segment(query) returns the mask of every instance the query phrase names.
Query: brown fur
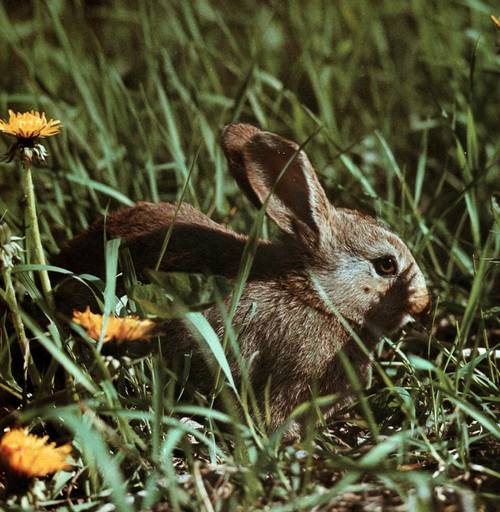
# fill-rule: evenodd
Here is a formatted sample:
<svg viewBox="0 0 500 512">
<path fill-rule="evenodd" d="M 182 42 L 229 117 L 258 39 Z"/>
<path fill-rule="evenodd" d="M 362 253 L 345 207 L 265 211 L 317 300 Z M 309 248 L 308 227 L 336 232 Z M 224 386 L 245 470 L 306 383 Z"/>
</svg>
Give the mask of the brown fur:
<svg viewBox="0 0 500 512">
<path fill-rule="evenodd" d="M 251 364 L 250 377 L 259 405 L 263 406 L 266 387 L 270 390 L 271 408 L 270 429 L 278 428 L 297 405 L 309 399 L 314 388 L 322 394 L 338 393 L 341 398 L 337 405 L 350 398 L 349 385 L 336 354 L 343 349 L 361 376 L 368 365 L 368 360 L 343 328 L 332 305 L 348 320 L 371 349 L 381 335 L 400 327 L 409 314 L 417 314 L 428 308 L 429 300 L 422 274 L 406 246 L 399 238 L 372 218 L 351 210 L 336 209 L 329 203 L 306 155 L 295 143 L 248 125 L 236 124 L 227 127 L 222 134 L 222 146 L 228 159 L 230 170 L 242 190 L 254 205 L 268 204 L 266 212 L 284 232 L 283 238 L 272 241 L 259 241 L 251 273 L 236 311 L 234 322 L 242 357 Z M 165 235 L 174 220 L 176 205 L 139 203 L 136 207 L 120 210 L 97 222 L 67 245 L 54 263 L 78 273 L 87 272 L 103 275 L 104 231 L 108 238 L 121 237 L 125 246 L 129 248 L 139 273 L 154 266 Z M 236 275 L 247 238 L 213 221 L 189 205 L 182 204 L 175 219 L 173 234 L 160 269 L 214 273 L 232 277 Z M 166 339 L 168 357 L 193 351 L 192 373 L 200 387 L 210 388 L 211 382 L 205 366 L 206 352 L 193 342 L 192 336 L 180 320 L 169 323 Z M 385 254 L 394 255 L 400 268 L 397 276 L 381 277 L 374 272 L 371 260 Z M 219 309 L 214 306 L 204 313 L 221 338 L 224 328 Z M 236 380 L 240 379 L 240 370 L 233 357 L 231 365 Z M 328 299 L 322 298 L 321 289 Z"/>
</svg>

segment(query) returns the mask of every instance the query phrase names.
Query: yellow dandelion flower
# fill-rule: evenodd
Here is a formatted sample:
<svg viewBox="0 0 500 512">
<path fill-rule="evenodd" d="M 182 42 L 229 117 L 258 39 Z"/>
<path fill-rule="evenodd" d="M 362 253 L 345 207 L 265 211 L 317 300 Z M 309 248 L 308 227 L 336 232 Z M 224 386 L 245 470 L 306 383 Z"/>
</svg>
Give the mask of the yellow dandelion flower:
<svg viewBox="0 0 500 512">
<path fill-rule="evenodd" d="M 67 462 L 67 457 L 70 453 L 72 449 L 71 444 L 66 444 L 58 447 L 53 443 L 48 442 L 48 436 L 40 437 L 30 434 L 24 429 L 18 428 L 5 433 L 0 440 L 0 466 L 12 476 L 27 479 L 31 479 L 35 477 L 43 477 L 71 467 Z"/>
<path fill-rule="evenodd" d="M 497 28 L 500 29 L 500 17 L 499 17 L 492 15 L 491 14 L 490 18 Z"/>
<path fill-rule="evenodd" d="M 19 113 L 9 110 L 9 122 L 0 119 L 0 131 L 24 140 L 29 139 L 50 137 L 59 134 L 61 127 L 61 121 L 52 119 L 47 120 L 44 113 L 32 111 L 31 112 Z"/>
<path fill-rule="evenodd" d="M 109 316 L 107 323 L 104 339 L 105 342 L 114 340 L 119 341 L 131 341 L 148 339 L 153 336 L 156 325 L 152 320 L 142 319 L 134 316 L 130 316 L 122 318 Z M 73 310 L 73 322 L 81 326 L 86 330 L 88 335 L 95 340 L 99 339 L 101 333 L 103 322 L 103 316 L 99 314 L 93 314 L 90 310 L 88 306 L 84 312 Z"/>
</svg>

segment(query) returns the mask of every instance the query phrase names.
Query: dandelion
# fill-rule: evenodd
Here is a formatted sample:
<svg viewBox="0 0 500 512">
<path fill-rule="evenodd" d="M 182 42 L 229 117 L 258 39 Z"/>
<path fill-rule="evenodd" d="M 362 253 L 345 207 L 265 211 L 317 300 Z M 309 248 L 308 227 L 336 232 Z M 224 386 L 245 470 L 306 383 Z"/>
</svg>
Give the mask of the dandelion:
<svg viewBox="0 0 500 512">
<path fill-rule="evenodd" d="M 24 360 L 24 376 L 25 382 L 29 371 L 33 382 L 37 385 L 40 381 L 39 373 L 30 356 L 30 352 L 29 341 L 26 335 L 20 311 L 12 278 L 12 271 L 16 262 L 20 260 L 20 256 L 22 249 L 18 242 L 22 239 L 12 235 L 8 225 L 5 223 L 0 223 L 0 274 L 3 280 L 4 286 L 3 298 L 10 311 L 13 323 Z"/>
<path fill-rule="evenodd" d="M 12 270 L 15 262 L 20 260 L 20 256 L 22 249 L 18 242 L 22 239 L 12 235 L 7 224 L 3 223 L 0 223 L 0 270 Z"/>
<path fill-rule="evenodd" d="M 39 137 L 47 137 L 55 135 L 60 132 L 61 122 L 58 120 L 51 119 L 47 121 L 45 114 L 33 111 L 23 113 L 19 113 L 9 110 L 9 122 L 0 120 L 0 131 L 14 136 L 20 139 L 33 139 Z"/>
<path fill-rule="evenodd" d="M 35 195 L 31 171 L 31 164 L 38 164 L 46 159 L 47 152 L 43 144 L 39 143 L 38 139 L 57 135 L 62 127 L 60 121 L 52 119 L 47 120 L 45 113 L 32 112 L 19 113 L 9 110 L 9 121 L 0 120 L 0 132 L 16 137 L 17 141 L 7 151 L 6 158 L 9 162 L 18 157 L 22 164 L 21 175 L 21 184 L 26 200 L 26 207 L 25 211 L 27 230 L 27 241 L 31 246 L 33 253 L 33 263 L 41 265 L 46 265 L 37 217 Z M 42 289 L 47 300 L 51 305 L 52 301 L 50 281 L 46 270 L 40 270 L 39 272 Z"/>
<path fill-rule="evenodd" d="M 71 443 L 56 447 L 55 443 L 48 441 L 48 436 L 40 437 L 28 433 L 26 429 L 18 428 L 8 431 L 0 440 L 0 466 L 6 474 L 9 488 L 18 490 L 22 490 L 36 477 L 45 477 L 58 471 L 70 469 L 71 465 L 66 460 L 72 449 Z"/>
<path fill-rule="evenodd" d="M 11 146 L 6 155 L 7 161 L 11 161 L 18 155 L 24 162 L 31 163 L 34 159 L 34 163 L 38 163 L 44 161 L 47 155 L 47 151 L 43 145 L 34 141 L 39 138 L 44 138 L 56 135 L 60 132 L 61 124 L 59 120 L 51 119 L 47 120 L 45 114 L 33 111 L 23 113 L 19 113 L 9 110 L 9 122 L 0 119 L 0 132 L 13 136 L 17 138 L 17 142 Z"/>
<path fill-rule="evenodd" d="M 8 225 L 4 223 L 0 223 L 0 273 L 2 277 L 5 288 L 4 299 L 10 309 L 17 335 L 24 358 L 24 369 L 27 370 L 29 354 L 29 343 L 25 333 L 24 326 L 20 315 L 14 287 L 11 276 L 14 263 L 19 260 L 22 250 L 18 242 L 21 239 L 12 235 Z"/>
<path fill-rule="evenodd" d="M 130 316 L 122 318 L 110 316 L 106 324 L 106 329 L 104 337 L 105 342 L 113 341 L 121 342 L 141 340 L 146 340 L 152 337 L 155 333 L 156 324 L 152 320 L 146 319 L 141 319 L 135 316 Z M 103 315 L 95 314 L 90 311 L 90 307 L 87 307 L 85 311 L 73 311 L 73 322 L 81 326 L 86 330 L 88 335 L 95 340 L 99 340 L 103 326 Z"/>
</svg>

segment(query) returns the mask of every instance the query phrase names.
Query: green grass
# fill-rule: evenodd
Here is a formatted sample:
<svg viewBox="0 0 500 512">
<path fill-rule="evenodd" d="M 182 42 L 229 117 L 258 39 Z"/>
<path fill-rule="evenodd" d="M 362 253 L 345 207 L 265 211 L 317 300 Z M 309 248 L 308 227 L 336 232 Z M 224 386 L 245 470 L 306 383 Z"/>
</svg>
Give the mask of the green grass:
<svg viewBox="0 0 500 512">
<path fill-rule="evenodd" d="M 500 138 L 499 125 L 500 33 L 489 20 L 495 2 L 484 0 L 391 2 L 387 1 L 230 2 L 224 1 L 81 2 L 61 1 L 5 2 L 0 5 L 0 111 L 41 109 L 64 123 L 62 135 L 47 141 L 50 163 L 34 172 L 43 245 L 49 255 L 101 213 L 139 200 L 176 201 L 183 192 L 187 201 L 236 230 L 249 233 L 256 216 L 228 174 L 218 139 L 223 124 L 244 119 L 301 142 L 320 129 L 306 147 L 332 203 L 376 214 L 404 238 L 424 270 L 435 297 L 431 327 L 423 331 L 408 329 L 399 337 L 381 340 L 368 388 L 357 387 L 359 402 L 324 426 L 312 426 L 302 442 L 289 447 L 260 431 L 249 416 L 239 419 L 232 410 L 216 410 L 209 399 L 183 403 L 174 392 L 174 377 L 161 361 L 169 346 L 166 339 L 153 355 L 115 359 L 102 356 L 79 329 L 66 329 L 42 300 L 26 255 L 12 274 L 24 322 L 36 356 L 43 346 L 55 360 L 24 398 L 16 336 L 8 312 L 0 301 L 0 428 L 22 424 L 59 441 L 73 441 L 75 469 L 35 483 L 29 494 L 0 498 L 7 509 L 97 510 L 108 501 L 121 511 L 169 505 L 168 510 L 232 510 L 241 509 L 326 510 L 333 505 L 403 507 L 408 510 L 493 510 L 500 507 L 500 436 L 498 405 L 500 377 L 493 349 L 499 349 L 499 224 Z M 24 236 L 17 165 L 0 165 L 0 214 L 15 235 Z M 221 361 L 221 382 L 229 380 L 220 347 L 236 341 L 230 329 L 227 340 L 217 340 L 201 313 L 191 312 L 188 318 Z M 107 312 L 115 310 L 115 272 L 108 273 L 102 299 Z M 319 397 L 301 407 L 314 417 L 320 403 L 332 397 Z M 117 263 L 118 246 L 108 245 L 108 263 Z M 42 325 L 43 310 L 53 322 Z M 236 392 L 250 400 L 248 388 Z M 200 425 L 185 422 L 193 416 Z"/>
</svg>

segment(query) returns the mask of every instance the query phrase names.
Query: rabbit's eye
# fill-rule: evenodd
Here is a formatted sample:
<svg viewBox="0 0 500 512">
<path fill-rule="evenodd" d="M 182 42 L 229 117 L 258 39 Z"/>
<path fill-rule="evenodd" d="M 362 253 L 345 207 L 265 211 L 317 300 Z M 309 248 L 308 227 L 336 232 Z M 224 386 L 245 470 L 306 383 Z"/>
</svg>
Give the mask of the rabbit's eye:
<svg viewBox="0 0 500 512">
<path fill-rule="evenodd" d="M 382 276 L 389 276 L 397 274 L 397 269 L 398 271 L 396 260 L 391 256 L 381 257 L 376 259 L 372 261 L 374 267 L 377 273 Z"/>
</svg>

